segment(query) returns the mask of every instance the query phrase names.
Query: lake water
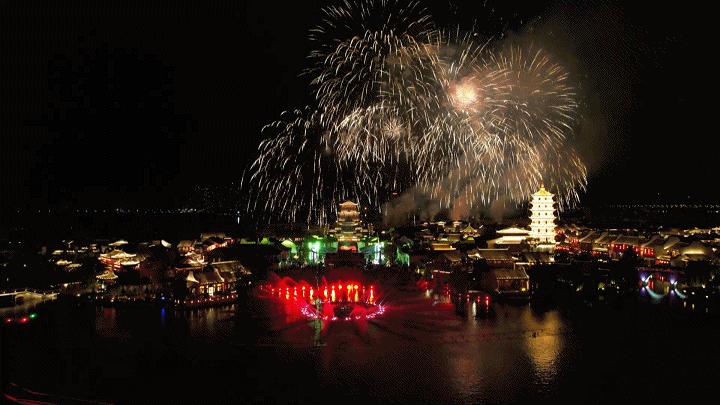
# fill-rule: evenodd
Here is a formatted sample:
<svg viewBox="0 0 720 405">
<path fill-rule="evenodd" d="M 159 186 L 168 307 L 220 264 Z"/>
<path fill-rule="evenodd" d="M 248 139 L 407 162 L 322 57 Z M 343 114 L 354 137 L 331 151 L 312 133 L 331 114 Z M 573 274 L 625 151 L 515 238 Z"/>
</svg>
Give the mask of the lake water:
<svg viewBox="0 0 720 405">
<path fill-rule="evenodd" d="M 516 305 L 493 303 L 496 316 L 485 319 L 457 315 L 451 304 L 438 303 L 423 292 L 399 292 L 385 296 L 387 310 L 382 317 L 367 321 L 307 321 L 275 299 L 252 296 L 230 307 L 185 311 L 157 308 L 109 308 L 59 301 L 36 307 L 37 318 L 27 324 L 2 327 L 2 380 L 43 392 L 111 402 L 199 402 L 432 403 L 673 403 L 698 400 L 714 390 L 720 356 L 718 316 L 678 305 L 630 302 L 589 306 L 579 304 L 563 310 L 531 304 Z"/>
</svg>

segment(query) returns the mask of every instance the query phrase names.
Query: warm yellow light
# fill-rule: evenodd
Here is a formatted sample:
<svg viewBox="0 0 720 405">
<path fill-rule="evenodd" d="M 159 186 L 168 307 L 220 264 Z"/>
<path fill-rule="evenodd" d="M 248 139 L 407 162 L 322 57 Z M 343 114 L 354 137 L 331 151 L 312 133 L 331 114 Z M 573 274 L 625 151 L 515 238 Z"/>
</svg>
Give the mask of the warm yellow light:
<svg viewBox="0 0 720 405">
<path fill-rule="evenodd" d="M 467 106 L 476 101 L 478 97 L 476 89 L 472 85 L 466 84 L 462 84 L 457 86 L 455 90 L 455 97 L 458 102 L 462 105 Z"/>
</svg>

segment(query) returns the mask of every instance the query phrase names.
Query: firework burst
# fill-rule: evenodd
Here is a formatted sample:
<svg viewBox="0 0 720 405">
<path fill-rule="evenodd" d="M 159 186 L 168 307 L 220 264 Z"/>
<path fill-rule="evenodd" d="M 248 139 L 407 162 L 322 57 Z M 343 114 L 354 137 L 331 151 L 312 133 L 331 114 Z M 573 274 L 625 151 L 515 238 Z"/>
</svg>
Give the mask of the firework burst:
<svg viewBox="0 0 720 405">
<path fill-rule="evenodd" d="M 302 220 L 323 224 L 332 219 L 338 201 L 348 198 L 379 208 L 391 194 L 412 188 L 438 201 L 441 206 L 450 207 L 459 202 L 466 207 L 480 207 L 501 198 L 521 203 L 544 181 L 556 192 L 561 208 L 577 201 L 579 191 L 586 186 L 586 169 L 569 142 L 577 119 L 577 97 L 567 71 L 540 48 L 506 44 L 494 50 L 489 41 L 479 41 L 476 35 L 437 30 L 426 10 L 419 3 L 396 0 L 361 0 L 324 8 L 322 23 L 309 35 L 317 48 L 309 55 L 311 84 L 317 105 L 293 112 L 266 127 L 259 155 L 248 171 L 251 197 L 248 208 L 292 221 Z"/>
</svg>

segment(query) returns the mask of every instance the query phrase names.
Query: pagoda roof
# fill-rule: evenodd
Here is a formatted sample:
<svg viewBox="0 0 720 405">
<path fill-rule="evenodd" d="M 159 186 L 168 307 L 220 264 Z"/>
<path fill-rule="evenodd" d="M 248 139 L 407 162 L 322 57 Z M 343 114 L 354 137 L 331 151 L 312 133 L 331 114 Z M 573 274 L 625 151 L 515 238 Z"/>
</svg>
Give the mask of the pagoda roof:
<svg viewBox="0 0 720 405">
<path fill-rule="evenodd" d="M 503 268 L 499 269 L 493 269 L 492 271 L 496 279 L 500 279 L 513 280 L 518 279 L 525 280 L 530 278 L 525 271 L 521 268 L 510 269 L 508 268 Z"/>
<path fill-rule="evenodd" d="M 596 231 L 591 231 L 583 235 L 578 236 L 579 240 L 579 242 L 588 243 L 592 243 L 598 238 L 603 235 L 601 234 L 603 233 Z"/>
<path fill-rule="evenodd" d="M 506 235 L 495 239 L 488 240 L 488 247 L 492 244 L 497 245 L 517 245 L 521 244 L 526 241 L 529 235 Z"/>
<path fill-rule="evenodd" d="M 680 239 L 676 237 L 669 237 L 665 242 L 663 246 L 663 249 L 666 250 L 671 248 L 681 243 Z"/>
<path fill-rule="evenodd" d="M 594 241 L 594 243 L 610 243 L 617 239 L 618 236 L 616 234 L 612 234 L 607 232 L 604 232 L 601 236 Z"/>
<path fill-rule="evenodd" d="M 220 275 L 222 278 L 224 282 L 229 282 L 229 283 L 237 281 L 237 277 L 234 271 L 220 271 Z"/>
<path fill-rule="evenodd" d="M 452 263 L 458 263 L 462 261 L 462 253 L 455 250 L 451 250 L 453 251 L 443 251 L 442 255 L 443 255 L 446 260 Z"/>
<path fill-rule="evenodd" d="M 665 239 L 660 235 L 653 235 L 650 240 L 642 244 L 642 247 L 646 247 L 661 248 L 665 243 Z"/>
<path fill-rule="evenodd" d="M 694 241 L 689 245 L 681 250 L 681 254 L 685 255 L 708 256 L 712 256 L 713 254 L 712 249 L 702 243 L 698 241 Z"/>
<path fill-rule="evenodd" d="M 535 193 L 534 192 L 533 196 L 549 196 L 551 197 L 555 195 L 551 193 L 545 189 L 544 185 L 541 185 L 539 190 Z"/>
<path fill-rule="evenodd" d="M 431 242 L 431 250 L 436 251 L 451 251 L 456 249 L 448 242 L 436 241 L 438 242 Z"/>
<path fill-rule="evenodd" d="M 187 276 L 186 277 L 186 281 L 189 282 L 195 283 L 199 283 L 199 281 L 195 278 L 192 270 L 190 271 L 189 271 Z"/>
<path fill-rule="evenodd" d="M 118 278 L 118 276 L 112 271 L 110 270 L 96 276 L 97 279 L 102 280 L 114 280 Z"/>
<path fill-rule="evenodd" d="M 642 242 L 644 242 L 641 238 L 637 236 L 633 236 L 621 235 L 616 238 L 612 243 L 615 244 L 622 244 L 627 245 L 638 246 L 642 244 Z"/>
<path fill-rule="evenodd" d="M 189 270 L 196 269 L 194 270 L 202 269 L 203 263 L 198 262 L 193 260 L 188 262 L 180 263 L 175 266 L 176 270 Z"/>
<path fill-rule="evenodd" d="M 508 249 L 473 249 L 468 252 L 468 255 L 478 258 L 483 258 L 490 261 L 512 261 L 513 259 Z"/>
<path fill-rule="evenodd" d="M 345 202 L 338 204 L 341 206 L 358 206 L 358 204 L 353 202 L 354 201 L 346 200 Z"/>
<path fill-rule="evenodd" d="M 293 248 L 297 248 L 297 244 L 293 242 L 293 241 L 289 239 L 284 239 L 280 244 L 285 247 L 291 249 Z"/>
<path fill-rule="evenodd" d="M 221 283 L 225 281 L 216 268 L 214 271 L 208 272 L 201 272 L 197 274 L 195 278 L 198 280 L 199 284 L 208 284 Z"/>
<path fill-rule="evenodd" d="M 549 252 L 526 252 L 522 255 L 524 255 L 526 261 L 530 263 L 542 263 L 546 264 L 552 262 L 551 257 Z"/>
<path fill-rule="evenodd" d="M 519 234 L 524 235 L 529 235 L 530 231 L 525 229 L 514 226 L 502 229 L 497 231 L 498 234 L 505 235 L 515 235 Z"/>
<path fill-rule="evenodd" d="M 101 257 L 115 260 L 131 258 L 137 256 L 134 254 L 127 253 L 121 250 L 113 250 L 113 251 L 106 253 L 100 255 Z"/>
</svg>

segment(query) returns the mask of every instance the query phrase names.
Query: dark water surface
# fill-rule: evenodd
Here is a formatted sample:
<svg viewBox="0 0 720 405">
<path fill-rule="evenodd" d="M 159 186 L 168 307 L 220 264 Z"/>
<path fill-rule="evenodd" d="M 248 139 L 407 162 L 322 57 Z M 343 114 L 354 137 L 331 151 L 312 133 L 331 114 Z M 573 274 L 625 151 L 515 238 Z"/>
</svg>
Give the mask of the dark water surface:
<svg viewBox="0 0 720 405">
<path fill-rule="evenodd" d="M 120 403 L 155 402 L 280 402 L 355 403 L 359 402 L 532 403 L 677 403 L 701 399 L 714 389 L 720 369 L 720 346 L 717 317 L 702 310 L 662 304 L 580 305 L 570 310 L 544 309 L 532 304 L 514 305 L 495 303 L 496 317 L 474 320 L 471 307 L 466 318 L 456 315 L 451 305 L 436 303 L 422 292 L 388 295 L 386 314 L 371 321 L 322 322 L 305 320 L 273 299 L 252 297 L 234 306 L 185 312 L 159 308 L 105 308 L 59 301 L 37 308 L 38 318 L 27 324 L 2 327 L 2 379 L 38 391 Z"/>
</svg>

